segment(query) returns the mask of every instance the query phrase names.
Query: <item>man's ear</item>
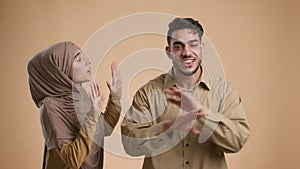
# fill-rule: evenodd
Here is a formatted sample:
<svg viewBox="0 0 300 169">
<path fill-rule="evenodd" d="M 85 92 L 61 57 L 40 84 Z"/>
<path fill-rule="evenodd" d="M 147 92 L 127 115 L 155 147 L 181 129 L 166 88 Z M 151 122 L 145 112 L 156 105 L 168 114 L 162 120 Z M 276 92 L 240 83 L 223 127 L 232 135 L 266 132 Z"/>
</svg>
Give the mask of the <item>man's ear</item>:
<svg viewBox="0 0 300 169">
<path fill-rule="evenodd" d="M 205 45 L 203 41 L 201 39 L 201 44 L 200 44 L 202 49 L 202 51 Z"/>
<path fill-rule="evenodd" d="M 203 41 L 202 40 L 200 44 L 201 50 L 201 57 L 203 57 L 204 49 L 204 45 L 205 45 Z"/>
<path fill-rule="evenodd" d="M 171 47 L 167 46 L 165 48 L 166 53 L 170 60 L 171 58 L 172 60 L 171 55 L 172 57 L 171 53 L 170 48 Z"/>
</svg>

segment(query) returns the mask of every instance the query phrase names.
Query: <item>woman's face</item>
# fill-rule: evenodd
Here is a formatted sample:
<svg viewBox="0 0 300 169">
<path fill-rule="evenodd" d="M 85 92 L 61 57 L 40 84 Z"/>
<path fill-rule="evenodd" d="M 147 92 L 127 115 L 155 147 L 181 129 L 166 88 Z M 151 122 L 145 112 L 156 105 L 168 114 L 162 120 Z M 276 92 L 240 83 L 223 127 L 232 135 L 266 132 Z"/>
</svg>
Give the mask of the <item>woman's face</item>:
<svg viewBox="0 0 300 169">
<path fill-rule="evenodd" d="M 79 50 L 75 52 L 75 56 L 72 67 L 71 72 L 72 77 L 71 77 L 74 84 L 79 86 L 83 83 L 85 82 L 89 82 L 91 79 L 91 64 L 90 60 L 85 57 L 80 49 L 77 49 Z"/>
</svg>

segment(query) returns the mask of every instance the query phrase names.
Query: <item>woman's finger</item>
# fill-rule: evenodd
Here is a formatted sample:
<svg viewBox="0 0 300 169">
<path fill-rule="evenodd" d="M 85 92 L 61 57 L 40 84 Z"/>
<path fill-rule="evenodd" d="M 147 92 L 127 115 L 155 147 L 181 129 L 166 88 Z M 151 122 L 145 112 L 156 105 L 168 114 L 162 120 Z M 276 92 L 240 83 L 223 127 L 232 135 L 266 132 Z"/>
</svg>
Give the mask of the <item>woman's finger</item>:
<svg viewBox="0 0 300 169">
<path fill-rule="evenodd" d="M 116 68 L 116 65 L 114 61 L 111 65 L 111 71 L 112 77 L 114 77 Z"/>
<path fill-rule="evenodd" d="M 97 97 L 100 96 L 101 96 L 101 94 L 99 86 L 96 82 L 95 84 L 96 84 L 97 93 Z"/>
<path fill-rule="evenodd" d="M 107 86 L 111 92 L 112 89 L 111 84 L 108 82 L 106 82 Z"/>
<path fill-rule="evenodd" d="M 95 99 L 95 95 L 96 97 L 95 92 L 93 82 L 90 84 L 91 91 L 92 99 Z"/>
<path fill-rule="evenodd" d="M 98 92 L 96 84 L 96 82 L 93 82 L 93 86 L 95 93 L 94 92 L 95 95 L 95 99 L 98 95 Z"/>
<path fill-rule="evenodd" d="M 98 96 L 97 103 L 100 104 L 99 107 L 100 107 L 102 106 L 100 105 L 104 102 L 105 98 L 104 96 L 100 96 L 99 98 Z"/>
</svg>

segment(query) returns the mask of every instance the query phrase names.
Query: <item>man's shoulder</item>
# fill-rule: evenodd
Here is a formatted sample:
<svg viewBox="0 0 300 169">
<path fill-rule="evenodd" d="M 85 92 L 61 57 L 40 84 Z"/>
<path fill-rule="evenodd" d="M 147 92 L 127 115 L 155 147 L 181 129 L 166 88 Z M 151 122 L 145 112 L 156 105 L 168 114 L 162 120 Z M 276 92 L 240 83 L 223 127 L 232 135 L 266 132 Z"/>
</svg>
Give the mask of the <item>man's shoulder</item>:
<svg viewBox="0 0 300 169">
<path fill-rule="evenodd" d="M 210 81 L 213 88 L 214 88 L 221 85 L 226 85 L 227 83 L 226 79 L 225 78 L 218 75 L 212 74 L 214 75 L 210 75 Z"/>
<path fill-rule="evenodd" d="M 231 83 L 224 77 L 217 75 L 211 75 L 210 78 L 211 83 L 213 91 L 218 92 L 225 93 L 229 94 L 227 93 L 237 92 L 237 90 L 235 86 Z M 223 91 L 225 92 L 222 92 Z"/>
<path fill-rule="evenodd" d="M 161 74 L 156 77 L 148 82 L 148 84 L 159 85 L 163 85 L 166 77 L 167 75 L 167 73 L 163 73 L 165 74 Z"/>
<path fill-rule="evenodd" d="M 149 81 L 143 86 L 141 87 L 144 89 L 152 90 L 155 89 L 162 89 L 164 85 L 165 78 L 167 74 L 165 73 L 163 74 L 161 74 L 157 76 L 153 79 Z"/>
</svg>

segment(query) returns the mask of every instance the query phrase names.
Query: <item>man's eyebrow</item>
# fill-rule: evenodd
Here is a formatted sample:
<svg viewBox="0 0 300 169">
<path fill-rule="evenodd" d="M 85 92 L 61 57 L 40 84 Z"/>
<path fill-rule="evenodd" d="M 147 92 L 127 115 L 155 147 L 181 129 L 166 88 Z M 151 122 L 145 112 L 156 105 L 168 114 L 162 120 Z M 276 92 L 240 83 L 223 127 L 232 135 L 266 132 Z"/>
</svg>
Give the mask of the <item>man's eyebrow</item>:
<svg viewBox="0 0 300 169">
<path fill-rule="evenodd" d="M 180 41 L 176 41 L 172 43 L 174 44 L 172 45 L 182 45 L 184 43 Z"/>
<path fill-rule="evenodd" d="M 185 44 L 181 41 L 177 41 L 173 42 L 173 45 L 181 45 Z M 191 39 L 193 40 L 188 41 L 188 43 L 192 43 L 199 42 L 199 40 L 195 39 Z"/>
<path fill-rule="evenodd" d="M 190 40 L 189 43 L 200 42 L 196 39 L 192 39 L 194 40 Z"/>
</svg>

